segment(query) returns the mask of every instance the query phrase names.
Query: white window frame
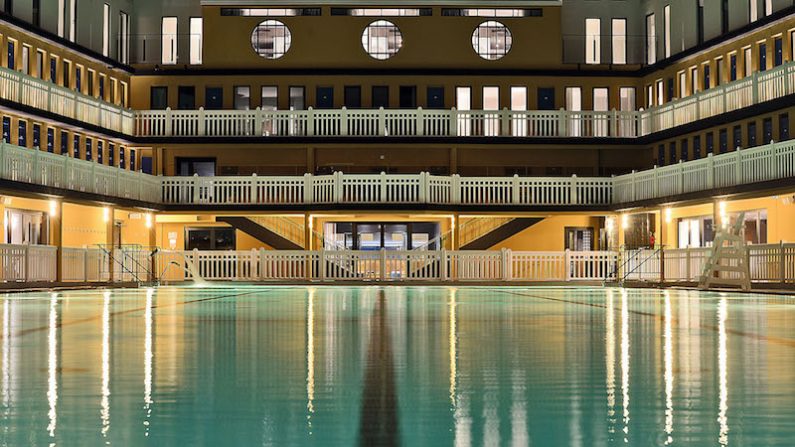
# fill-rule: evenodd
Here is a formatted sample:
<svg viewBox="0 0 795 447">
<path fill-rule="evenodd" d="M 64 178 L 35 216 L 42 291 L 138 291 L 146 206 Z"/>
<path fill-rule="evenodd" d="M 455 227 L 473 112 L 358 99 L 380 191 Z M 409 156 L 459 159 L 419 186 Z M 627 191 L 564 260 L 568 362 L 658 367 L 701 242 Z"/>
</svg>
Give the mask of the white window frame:
<svg viewBox="0 0 795 447">
<path fill-rule="evenodd" d="M 66 12 L 66 3 L 65 5 L 66 0 L 58 0 L 58 14 L 57 33 L 59 37 L 65 37 Z"/>
<path fill-rule="evenodd" d="M 754 22 L 759 19 L 758 18 L 758 3 L 757 5 L 758 0 L 748 0 L 749 8 L 749 22 Z"/>
<path fill-rule="evenodd" d="M 656 33 L 655 14 L 651 13 L 646 16 L 646 62 L 650 65 L 656 63 L 657 59 L 656 50 Z"/>
<path fill-rule="evenodd" d="M 103 7 L 102 37 L 102 55 L 108 57 L 110 50 L 111 18 L 110 16 L 111 12 L 110 4 L 104 2 Z"/>
<path fill-rule="evenodd" d="M 627 20 L 622 18 L 614 18 L 611 23 L 612 45 L 612 64 L 626 64 L 627 60 L 626 56 L 627 52 L 626 28 Z M 616 25 L 620 23 L 620 27 Z"/>
<path fill-rule="evenodd" d="M 191 17 L 189 24 L 189 45 L 190 43 L 189 61 L 190 65 L 201 65 L 203 62 L 203 17 Z"/>
<path fill-rule="evenodd" d="M 76 42 L 77 18 L 77 0 L 70 0 L 69 15 L 69 40 L 72 42 Z"/>
<path fill-rule="evenodd" d="M 119 47 L 117 56 L 120 62 L 125 63 L 129 63 L 129 23 L 129 15 L 123 11 L 119 11 Z"/>
<path fill-rule="evenodd" d="M 178 40 L 177 41 L 178 25 L 178 18 L 173 16 L 171 17 L 162 17 L 161 22 L 161 63 L 164 65 L 173 65 L 177 64 Z"/>
<path fill-rule="evenodd" d="M 664 57 L 667 58 L 671 57 L 671 5 L 666 5 L 663 10 L 664 22 Z"/>
<path fill-rule="evenodd" d="M 585 18 L 585 64 L 600 64 L 601 54 L 601 30 L 601 20 L 598 18 Z"/>
</svg>

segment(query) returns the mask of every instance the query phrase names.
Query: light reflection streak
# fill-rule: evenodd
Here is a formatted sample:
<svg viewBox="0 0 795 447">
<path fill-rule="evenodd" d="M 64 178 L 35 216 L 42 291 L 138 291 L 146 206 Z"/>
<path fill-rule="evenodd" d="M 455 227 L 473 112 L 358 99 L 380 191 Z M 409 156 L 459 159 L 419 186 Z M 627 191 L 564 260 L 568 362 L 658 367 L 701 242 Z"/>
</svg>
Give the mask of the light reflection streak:
<svg viewBox="0 0 795 447">
<path fill-rule="evenodd" d="M 457 348 L 457 342 L 456 321 L 457 317 L 456 312 L 456 289 L 450 289 L 449 304 L 449 361 L 450 365 L 449 388 L 449 395 L 451 404 L 454 408 L 456 404 Z"/>
<path fill-rule="evenodd" d="M 629 443 L 629 431 L 630 413 L 629 409 L 630 401 L 629 381 L 630 373 L 630 352 L 629 329 L 628 298 L 626 289 L 622 289 L 621 327 L 621 356 L 622 376 L 621 380 L 623 411 L 623 422 L 624 442 Z"/>
<path fill-rule="evenodd" d="M 719 381 L 719 411 L 717 420 L 719 423 L 719 436 L 718 441 L 721 446 L 728 446 L 728 434 L 729 430 L 728 423 L 728 380 L 727 359 L 728 355 L 727 348 L 727 333 L 726 329 L 727 309 L 727 299 L 724 297 L 720 299 L 718 306 L 718 359 Z"/>
<path fill-rule="evenodd" d="M 608 424 L 608 433 L 614 433 L 615 429 L 615 334 L 614 296 L 612 289 L 607 289 L 606 318 L 605 353 L 606 373 L 607 408 Z"/>
<path fill-rule="evenodd" d="M 154 291 L 151 287 L 146 290 L 146 297 L 144 319 L 145 323 L 144 346 L 144 405 L 145 415 L 143 424 L 145 428 L 144 431 L 145 436 L 149 436 L 150 419 L 152 411 L 152 403 L 153 405 L 152 393 L 153 337 L 152 330 L 153 317 L 152 313 L 153 297 Z"/>
<path fill-rule="evenodd" d="M 49 422 L 47 428 L 50 437 L 54 439 L 57 426 L 57 410 L 58 394 L 57 371 L 58 355 L 57 338 L 57 302 L 58 304 L 57 294 L 53 293 L 50 300 L 48 327 L 48 386 L 47 397 L 49 406 L 48 415 Z"/>
<path fill-rule="evenodd" d="M 314 411 L 314 396 L 315 380 L 314 361 L 315 357 L 314 346 L 314 299 L 316 290 L 311 287 L 308 291 L 307 322 L 307 386 L 307 421 L 309 433 L 312 434 L 312 423 L 311 418 Z"/>
<path fill-rule="evenodd" d="M 110 325 L 110 299 L 111 293 L 108 291 L 104 293 L 102 317 L 102 326 L 101 369 L 101 391 L 100 414 L 102 427 L 100 432 L 106 438 L 110 427 Z"/>
<path fill-rule="evenodd" d="M 672 398 L 674 380 L 673 369 L 672 317 L 671 302 L 669 291 L 664 291 L 664 371 L 665 393 L 665 428 L 666 438 L 665 445 L 670 445 L 673 441 L 673 396 Z"/>
<path fill-rule="evenodd" d="M 11 307 L 9 299 L 5 299 L 3 306 L 3 334 L 2 357 L 2 395 L 3 405 L 7 415 L 10 410 L 11 402 L 11 367 L 10 363 L 11 351 L 10 336 L 11 338 L 11 318 L 10 320 Z"/>
<path fill-rule="evenodd" d="M 525 377 L 524 370 L 518 369 L 513 372 L 512 377 L 513 381 L 512 392 L 511 423 L 512 430 L 511 445 L 517 447 L 521 447 L 530 445 L 530 440 L 527 428 L 527 421 Z"/>
</svg>

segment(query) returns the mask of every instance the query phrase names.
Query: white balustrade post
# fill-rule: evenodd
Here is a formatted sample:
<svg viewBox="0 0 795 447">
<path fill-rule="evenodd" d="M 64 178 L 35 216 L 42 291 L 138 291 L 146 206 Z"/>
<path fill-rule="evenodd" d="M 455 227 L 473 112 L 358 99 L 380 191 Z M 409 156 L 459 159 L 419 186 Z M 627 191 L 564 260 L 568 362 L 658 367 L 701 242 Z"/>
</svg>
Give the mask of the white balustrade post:
<svg viewBox="0 0 795 447">
<path fill-rule="evenodd" d="M 512 281 L 512 250 L 504 248 L 501 251 L 502 264 L 503 274 L 503 281 Z"/>
<path fill-rule="evenodd" d="M 46 86 L 47 104 L 47 111 L 53 112 L 53 109 L 52 103 L 53 101 L 52 88 L 52 84 L 48 83 Z"/>
<path fill-rule="evenodd" d="M 257 136 L 264 136 L 265 134 L 264 120 L 263 115 L 263 109 L 259 106 L 255 108 L 254 115 L 254 129 L 252 129 L 252 135 Z"/>
<path fill-rule="evenodd" d="M 782 239 L 779 246 L 779 263 L 780 281 L 783 285 L 786 281 L 786 261 L 785 244 Z"/>
<path fill-rule="evenodd" d="M 349 129 L 348 112 L 347 107 L 343 106 L 340 113 L 340 136 L 347 136 L 349 133 Z"/>
<path fill-rule="evenodd" d="M 380 106 L 378 114 L 378 136 L 387 136 L 386 113 L 383 106 Z"/>
<path fill-rule="evenodd" d="M 383 248 L 380 249 L 380 280 L 384 282 L 387 278 L 387 269 L 386 262 L 387 264 L 386 250 Z"/>
<path fill-rule="evenodd" d="M 41 178 L 39 170 L 39 165 L 40 151 L 38 147 L 35 147 L 32 156 L 32 168 L 31 177 L 32 183 L 37 184 L 41 184 Z"/>
<path fill-rule="evenodd" d="M 759 75 L 758 71 L 751 74 L 752 94 L 752 105 L 759 104 L 759 84 L 758 79 Z"/>
<path fill-rule="evenodd" d="M 334 185 L 335 195 L 334 199 L 335 203 L 342 203 L 344 195 L 343 173 L 339 171 L 334 173 Z"/>
<path fill-rule="evenodd" d="M 691 249 L 689 245 L 685 248 L 686 264 L 685 281 L 689 283 L 691 276 Z"/>
<path fill-rule="evenodd" d="M 714 157 L 712 152 L 707 155 L 708 164 L 707 177 L 707 185 L 708 189 L 714 188 L 715 179 L 714 166 Z"/>
<path fill-rule="evenodd" d="M 318 251 L 319 255 L 319 273 L 318 273 L 320 281 L 325 281 L 326 275 L 327 264 L 326 259 L 326 251 L 322 248 Z"/>
<path fill-rule="evenodd" d="M 205 110 L 203 106 L 198 109 L 198 121 L 197 125 L 198 127 L 197 132 L 199 136 L 206 136 L 206 119 Z"/>
<path fill-rule="evenodd" d="M 654 164 L 653 169 L 653 197 L 659 197 L 659 185 L 658 166 Z"/>
<path fill-rule="evenodd" d="M 173 126 L 172 111 L 170 107 L 167 107 L 165 111 L 165 136 L 173 136 Z"/>
<path fill-rule="evenodd" d="M 520 204 L 520 179 L 517 173 L 513 175 L 512 181 L 512 185 L 511 194 L 512 192 L 511 203 L 514 204 Z"/>
<path fill-rule="evenodd" d="M 424 125 L 423 111 L 422 107 L 418 107 L 416 111 L 416 128 L 417 136 L 425 136 Z"/>
<path fill-rule="evenodd" d="M 615 137 L 619 136 L 618 128 L 619 130 L 619 117 L 618 112 L 613 107 L 610 119 L 610 136 Z"/>
<path fill-rule="evenodd" d="M 569 281 L 571 280 L 571 254 L 569 249 L 566 249 L 564 253 L 564 280 L 568 282 Z"/>
<path fill-rule="evenodd" d="M 388 201 L 387 192 L 388 194 L 387 183 L 388 179 L 386 173 L 382 171 L 379 177 L 379 192 L 378 203 L 387 203 Z"/>
<path fill-rule="evenodd" d="M 445 282 L 448 278 L 448 272 L 447 253 L 446 249 L 442 247 L 439 253 L 440 259 L 440 280 Z M 441 239 L 440 242 L 441 244 Z"/>
<path fill-rule="evenodd" d="M 449 136 L 458 136 L 458 115 L 457 110 L 454 106 L 450 111 L 449 130 Z"/>
<path fill-rule="evenodd" d="M 313 106 L 309 106 L 307 110 L 307 125 L 306 123 L 307 128 L 306 133 L 307 131 L 307 136 L 315 136 L 315 116 Z"/>
<path fill-rule="evenodd" d="M 6 158 L 6 142 L 4 138 L 0 143 L 0 178 L 8 178 L 6 170 L 7 163 Z"/>
<path fill-rule="evenodd" d="M 771 165 L 772 175 L 771 179 L 777 179 L 783 177 L 782 173 L 780 173 L 780 168 L 779 155 L 776 144 L 771 142 L 769 145 L 771 154 Z"/>
<path fill-rule="evenodd" d="M 313 175 L 310 173 L 304 173 L 303 196 L 303 202 L 307 204 L 313 203 L 314 201 Z"/>
<path fill-rule="evenodd" d="M 684 188 L 684 161 L 680 159 L 678 165 L 677 175 L 678 181 L 677 183 L 678 191 L 681 194 L 685 193 Z"/>
<path fill-rule="evenodd" d="M 251 204 L 258 204 L 258 189 L 257 174 L 253 172 L 250 181 L 250 195 L 248 203 Z"/>
<path fill-rule="evenodd" d="M 507 108 L 503 108 L 500 114 L 500 125 L 501 123 L 500 134 L 502 136 L 511 136 L 511 117 L 510 112 Z"/>
<path fill-rule="evenodd" d="M 261 281 L 265 280 L 265 270 L 266 262 L 266 251 L 264 248 L 260 248 L 259 251 L 259 257 L 258 255 L 259 263 L 259 278 Z"/>
<path fill-rule="evenodd" d="M 429 174 L 426 172 L 420 172 L 419 176 L 418 195 L 418 202 L 423 204 L 429 202 L 428 197 L 430 196 L 429 191 L 429 183 L 428 178 Z"/>
<path fill-rule="evenodd" d="M 457 174 L 453 174 L 451 177 L 450 187 L 451 187 L 450 195 L 451 204 L 461 204 L 461 193 L 460 176 Z"/>
<path fill-rule="evenodd" d="M 198 204 L 200 201 L 200 191 L 199 178 L 198 174 L 194 174 L 194 176 L 189 180 L 192 184 L 193 197 L 192 198 L 192 204 Z"/>
<path fill-rule="evenodd" d="M 559 130 L 558 136 L 562 137 L 564 136 L 568 136 L 567 124 L 566 117 L 566 112 L 564 108 L 560 108 L 558 112 Z"/>
<path fill-rule="evenodd" d="M 574 205 L 578 204 L 577 183 L 577 178 L 576 174 L 573 174 L 570 181 L 570 205 Z"/>
<path fill-rule="evenodd" d="M 742 184 L 743 180 L 742 181 L 743 176 L 742 171 L 742 157 L 739 145 L 735 151 L 735 185 Z"/>
</svg>

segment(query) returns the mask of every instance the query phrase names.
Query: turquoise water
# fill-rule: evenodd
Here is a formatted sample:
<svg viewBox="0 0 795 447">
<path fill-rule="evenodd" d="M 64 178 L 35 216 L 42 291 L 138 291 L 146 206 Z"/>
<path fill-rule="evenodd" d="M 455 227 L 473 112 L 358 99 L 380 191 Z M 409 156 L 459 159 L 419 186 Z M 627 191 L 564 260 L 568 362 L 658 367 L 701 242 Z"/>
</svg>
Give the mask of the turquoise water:
<svg viewBox="0 0 795 447">
<path fill-rule="evenodd" d="M 174 445 L 394 445 L 413 446 L 474 445 L 592 446 L 715 445 L 792 446 L 795 442 L 795 298 L 677 291 L 565 288 L 229 287 L 225 288 L 172 288 L 9 295 L 2 300 L 2 342 L 0 346 L 0 444 L 9 446 Z"/>
</svg>

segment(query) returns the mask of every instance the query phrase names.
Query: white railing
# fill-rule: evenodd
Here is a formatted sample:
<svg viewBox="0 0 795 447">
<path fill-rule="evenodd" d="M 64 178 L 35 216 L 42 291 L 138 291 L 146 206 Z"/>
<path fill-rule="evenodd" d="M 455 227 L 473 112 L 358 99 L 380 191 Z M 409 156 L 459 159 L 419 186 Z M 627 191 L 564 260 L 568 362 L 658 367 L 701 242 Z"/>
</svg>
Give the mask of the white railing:
<svg viewBox="0 0 795 447">
<path fill-rule="evenodd" d="M 621 257 L 626 260 L 623 276 L 628 280 L 634 281 L 667 282 L 698 282 L 703 269 L 711 254 L 711 248 L 695 247 L 691 248 L 654 250 L 648 249 L 642 249 L 623 252 Z M 782 243 L 776 244 L 756 244 L 747 246 L 748 251 L 747 256 L 752 282 L 767 282 L 790 283 L 795 281 L 795 243 Z"/>
<path fill-rule="evenodd" d="M 62 282 L 84 282 L 109 281 L 109 277 L 108 273 L 110 262 L 107 253 L 97 248 L 75 248 L 63 247 L 61 253 L 62 260 L 61 267 Z"/>
<path fill-rule="evenodd" d="M 392 175 L 353 175 L 337 172 L 330 175 L 309 175 L 290 177 L 261 177 L 254 175 L 250 177 L 166 177 L 162 179 L 162 196 L 164 204 L 201 204 L 218 205 L 263 204 L 283 205 L 344 203 L 357 204 L 436 204 L 554 206 L 583 205 L 607 205 L 612 203 L 612 178 L 521 178 L 517 176 L 505 178 L 487 177 L 433 176 L 427 173 Z"/>
<path fill-rule="evenodd" d="M 353 109 L 263 110 L 259 108 L 252 110 L 152 110 L 135 112 L 134 135 L 149 137 L 199 137 L 204 136 L 227 137 L 322 137 L 333 136 L 356 137 L 595 137 L 634 138 L 665 130 L 701 119 L 711 117 L 795 93 L 795 62 L 790 62 L 764 72 L 757 72 L 746 78 L 718 86 L 647 110 L 631 111 L 569 111 L 563 110 L 539 111 L 430 109 Z"/>
<path fill-rule="evenodd" d="M 0 281 L 7 282 L 44 282 L 55 281 L 57 268 L 57 248 L 49 246 L 22 245 L 2 244 L 0 248 Z"/>
<path fill-rule="evenodd" d="M 162 187 L 160 178 L 153 176 L 109 166 L 34 149 L 30 149 L 2 142 L 0 146 L 0 178 L 7 180 L 56 188 L 97 194 L 105 196 L 138 200 L 153 203 L 161 202 Z"/>
<path fill-rule="evenodd" d="M 643 200 L 673 196 L 687 193 L 795 177 L 795 139 L 782 142 L 769 144 L 751 149 L 737 150 L 728 153 L 717 155 L 710 154 L 705 158 L 677 164 L 615 177 L 613 184 L 613 203 L 625 203 Z"/>
<path fill-rule="evenodd" d="M 84 122 L 128 135 L 133 135 L 134 115 L 132 109 L 127 109 L 43 80 L 0 66 L 0 97 L 7 100 Z"/>
</svg>

